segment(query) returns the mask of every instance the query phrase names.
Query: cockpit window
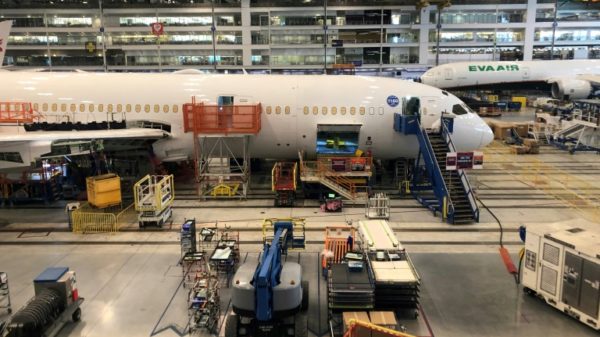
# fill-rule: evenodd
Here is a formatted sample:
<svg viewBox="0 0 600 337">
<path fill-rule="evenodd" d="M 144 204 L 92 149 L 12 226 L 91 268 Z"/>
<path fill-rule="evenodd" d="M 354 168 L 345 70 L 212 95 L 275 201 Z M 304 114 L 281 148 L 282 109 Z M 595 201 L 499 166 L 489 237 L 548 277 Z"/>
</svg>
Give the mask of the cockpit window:
<svg viewBox="0 0 600 337">
<path fill-rule="evenodd" d="M 453 104 L 452 110 L 453 114 L 458 115 L 463 115 L 468 113 L 468 110 L 460 104 L 455 104 L 454 106 Z"/>
</svg>

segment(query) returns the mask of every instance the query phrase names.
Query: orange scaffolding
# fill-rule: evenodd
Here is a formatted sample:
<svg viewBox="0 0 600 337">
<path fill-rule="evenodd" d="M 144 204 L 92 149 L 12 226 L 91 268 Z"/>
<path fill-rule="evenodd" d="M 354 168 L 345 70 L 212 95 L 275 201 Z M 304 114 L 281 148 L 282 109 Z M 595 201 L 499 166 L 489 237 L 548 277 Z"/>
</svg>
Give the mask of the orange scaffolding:
<svg viewBox="0 0 600 337">
<path fill-rule="evenodd" d="M 261 104 L 245 105 L 222 105 L 206 104 L 202 102 L 197 104 L 194 97 L 191 103 L 184 104 L 183 108 L 184 114 L 184 132 L 193 132 L 199 134 L 251 134 L 256 135 L 261 129 Z"/>
<path fill-rule="evenodd" d="M 322 269 L 324 276 L 329 264 L 336 264 L 341 263 L 345 255 L 348 251 L 350 247 L 348 245 L 348 237 L 351 236 L 354 243 L 355 235 L 355 228 L 348 226 L 327 226 L 325 229 L 325 237 L 324 252 L 322 256 Z"/>
<path fill-rule="evenodd" d="M 34 113 L 33 108 L 31 103 L 21 102 L 0 102 L 0 123 L 29 123 L 33 122 L 34 117 Z"/>
</svg>

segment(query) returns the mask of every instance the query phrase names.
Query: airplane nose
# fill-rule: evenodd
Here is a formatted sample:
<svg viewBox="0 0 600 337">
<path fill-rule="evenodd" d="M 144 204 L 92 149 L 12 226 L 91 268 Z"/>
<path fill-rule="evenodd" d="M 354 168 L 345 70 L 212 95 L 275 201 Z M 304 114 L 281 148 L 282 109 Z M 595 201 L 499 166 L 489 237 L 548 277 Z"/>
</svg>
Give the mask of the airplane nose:
<svg viewBox="0 0 600 337">
<path fill-rule="evenodd" d="M 480 145 L 479 148 L 483 148 L 484 147 L 491 143 L 494 139 L 494 134 L 489 125 L 483 121 L 480 122 L 483 124 L 480 129 L 481 137 Z"/>
</svg>

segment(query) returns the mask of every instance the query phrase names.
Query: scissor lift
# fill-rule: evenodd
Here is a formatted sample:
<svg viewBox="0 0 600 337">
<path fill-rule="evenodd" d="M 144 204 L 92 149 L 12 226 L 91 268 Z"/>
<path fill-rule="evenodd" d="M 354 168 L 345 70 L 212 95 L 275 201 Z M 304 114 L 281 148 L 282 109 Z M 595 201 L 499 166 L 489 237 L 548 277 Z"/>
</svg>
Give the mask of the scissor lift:
<svg viewBox="0 0 600 337">
<path fill-rule="evenodd" d="M 173 175 L 147 175 L 139 181 L 134 186 L 135 211 L 139 212 L 138 219 L 140 228 L 144 228 L 148 225 L 152 225 L 161 227 L 172 218 L 172 205 L 174 198 L 174 186 Z"/>
<path fill-rule="evenodd" d="M 274 205 L 277 207 L 293 206 L 297 186 L 297 182 L 296 178 L 297 174 L 297 162 L 276 162 L 272 170 L 272 191 L 276 193 Z"/>
</svg>

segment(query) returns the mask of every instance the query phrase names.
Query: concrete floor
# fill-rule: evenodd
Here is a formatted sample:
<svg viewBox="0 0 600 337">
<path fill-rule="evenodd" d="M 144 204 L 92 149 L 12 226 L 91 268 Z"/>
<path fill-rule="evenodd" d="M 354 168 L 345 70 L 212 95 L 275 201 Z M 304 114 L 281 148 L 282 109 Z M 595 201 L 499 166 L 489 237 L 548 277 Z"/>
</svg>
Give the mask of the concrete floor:
<svg viewBox="0 0 600 337">
<path fill-rule="evenodd" d="M 289 259 L 299 259 L 310 282 L 310 330 L 313 336 L 324 336 L 327 330 L 326 284 L 319 278 L 318 254 L 323 246 L 323 228 L 328 225 L 340 225 L 365 218 L 363 208 L 345 208 L 341 214 L 322 213 L 311 201 L 298 208 L 271 208 L 272 200 L 222 201 L 176 200 L 173 227 L 169 230 L 138 230 L 134 225 L 119 233 L 82 235 L 68 232 L 63 205 L 57 204 L 44 209 L 26 208 L 0 208 L 0 271 L 8 272 L 14 309 L 19 309 L 33 294 L 32 279 L 48 266 L 68 266 L 77 272 L 80 295 L 86 298 L 81 323 L 67 325 L 59 336 L 177 336 L 184 332 L 187 324 L 187 290 L 181 287 L 182 268 L 177 265 L 180 255 L 178 228 L 185 218 L 196 218 L 199 223 L 227 225 L 240 231 L 242 256 L 246 259 L 255 259 L 260 249 L 261 234 L 257 229 L 264 218 L 298 216 L 307 218 L 307 251 L 299 256 L 291 254 Z M 451 226 L 421 207 L 413 199 L 398 199 L 394 201 L 390 222 L 409 252 L 422 278 L 421 299 L 423 314 L 416 320 L 402 320 L 409 332 L 419 336 L 522 336 L 541 337 L 564 336 L 598 336 L 598 333 L 538 300 L 524 295 L 504 266 L 498 253 L 499 229 L 491 214 L 482 209 L 480 223 L 466 226 Z M 471 172 L 470 179 L 482 200 L 500 220 L 504 228 L 504 243 L 514 257 L 522 246 L 517 233 L 518 225 L 546 225 L 552 222 L 585 218 L 600 223 L 595 196 L 600 193 L 600 156 L 587 153 L 569 154 L 549 148 L 544 148 L 538 156 L 518 156 L 494 153 L 486 154 L 485 170 Z M 224 286 L 221 291 L 222 314 L 229 311 L 229 290 Z M 0 320 L 7 319 L 6 313 L 0 310 Z"/>
</svg>

